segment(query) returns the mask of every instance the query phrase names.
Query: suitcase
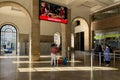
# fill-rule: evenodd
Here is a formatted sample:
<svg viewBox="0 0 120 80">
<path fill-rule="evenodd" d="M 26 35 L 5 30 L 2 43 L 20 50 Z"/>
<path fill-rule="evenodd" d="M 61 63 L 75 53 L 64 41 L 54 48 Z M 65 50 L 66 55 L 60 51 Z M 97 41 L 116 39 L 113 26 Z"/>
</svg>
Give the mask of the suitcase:
<svg viewBox="0 0 120 80">
<path fill-rule="evenodd" d="M 62 64 L 62 59 L 58 59 L 58 64 Z"/>
</svg>

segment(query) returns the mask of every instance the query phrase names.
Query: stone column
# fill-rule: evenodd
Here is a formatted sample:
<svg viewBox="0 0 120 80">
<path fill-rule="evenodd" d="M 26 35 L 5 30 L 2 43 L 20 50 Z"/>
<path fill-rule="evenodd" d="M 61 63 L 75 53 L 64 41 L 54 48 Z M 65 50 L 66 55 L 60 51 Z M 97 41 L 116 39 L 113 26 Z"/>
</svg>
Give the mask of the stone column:
<svg viewBox="0 0 120 80">
<path fill-rule="evenodd" d="M 61 30 L 62 42 L 62 57 L 65 58 L 66 56 L 66 45 L 67 47 L 66 42 L 66 24 L 61 23 Z"/>
<path fill-rule="evenodd" d="M 71 45 L 71 10 L 69 8 L 67 13 L 69 14 L 67 14 L 68 18 L 68 23 L 66 24 L 62 24 L 61 22 L 61 27 L 62 41 L 62 57 L 65 58 L 63 57 L 68 57 L 68 46 L 70 49 Z"/>
<path fill-rule="evenodd" d="M 92 42 L 93 40 L 92 37 L 92 29 L 93 31 L 91 24 L 93 15 L 89 15 L 89 51 L 91 52 L 93 44 L 92 46 Z"/>
<path fill-rule="evenodd" d="M 35 61 L 40 59 L 40 27 L 39 14 L 39 0 L 33 0 L 33 5 L 32 3 L 33 7 L 33 11 L 31 12 L 33 12 L 32 17 L 32 21 L 31 30 L 30 34 L 31 32 L 30 37 L 30 46 L 31 44 L 30 49 L 30 54 L 31 56 L 30 57 L 32 61 Z"/>
<path fill-rule="evenodd" d="M 66 28 L 66 38 L 67 44 L 67 48 L 70 47 L 71 47 L 71 29 L 72 25 L 71 20 L 71 11 L 72 10 L 68 9 L 68 15 L 67 13 L 68 18 L 68 22 Z"/>
<path fill-rule="evenodd" d="M 66 10 L 68 11 L 67 14 L 68 12 L 67 17 L 68 15 L 67 19 L 68 17 L 68 22 L 66 28 L 66 43 L 67 51 L 67 55 L 66 55 L 68 60 L 70 60 L 71 56 L 71 49 L 72 51 L 71 44 L 71 29 L 72 25 L 71 20 L 71 10 L 70 9 Z"/>
</svg>

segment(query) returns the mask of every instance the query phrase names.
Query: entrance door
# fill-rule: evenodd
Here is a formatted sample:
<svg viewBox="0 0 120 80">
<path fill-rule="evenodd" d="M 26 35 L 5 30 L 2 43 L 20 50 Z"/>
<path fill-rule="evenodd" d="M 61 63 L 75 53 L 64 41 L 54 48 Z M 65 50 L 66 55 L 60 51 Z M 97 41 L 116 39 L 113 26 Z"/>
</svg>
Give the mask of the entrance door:
<svg viewBox="0 0 120 80">
<path fill-rule="evenodd" d="M 75 36 L 75 50 L 82 51 L 84 51 L 84 32 L 79 32 L 81 33 L 76 33 Z"/>
<path fill-rule="evenodd" d="M 79 35 L 80 39 L 80 51 L 84 51 L 84 32 L 80 32 L 80 37 Z"/>
<path fill-rule="evenodd" d="M 1 54 L 6 54 L 15 53 L 16 55 L 16 32 L 17 32 L 14 26 L 10 25 L 6 24 L 8 25 L 4 25 L 0 30 L 1 30 L 1 37 L 0 35 L 1 39 L 0 37 L 1 41 L 0 39 L 1 43 L 0 41 L 1 45 L 0 43 L 1 49 Z"/>
</svg>

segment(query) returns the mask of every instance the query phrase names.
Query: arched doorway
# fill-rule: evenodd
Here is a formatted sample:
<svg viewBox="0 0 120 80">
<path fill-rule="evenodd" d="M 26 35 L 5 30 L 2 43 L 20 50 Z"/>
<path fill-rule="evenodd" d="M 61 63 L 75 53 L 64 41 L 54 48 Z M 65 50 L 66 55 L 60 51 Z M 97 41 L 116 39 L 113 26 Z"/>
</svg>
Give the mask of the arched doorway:
<svg viewBox="0 0 120 80">
<path fill-rule="evenodd" d="M 13 46 L 15 43 L 13 44 L 14 43 L 9 43 L 11 44 L 11 48 L 9 45 L 8 50 L 9 48 L 11 49 L 12 47 L 12 52 L 14 52 L 18 54 L 19 54 L 23 53 L 21 52 L 21 48 L 21 44 L 27 44 L 25 43 L 29 44 L 29 36 L 31 32 L 31 15 L 29 11 L 30 10 L 28 10 L 22 5 L 16 2 L 8 1 L 1 2 L 3 1 L 0 2 L 0 6 L 1 20 L 3 21 L 0 21 L 0 29 L 1 31 L 3 27 L 7 25 L 8 27 L 8 25 L 14 27 L 16 30 L 16 39 L 14 39 L 16 43 L 16 46 Z M 13 35 L 13 33 L 10 33 L 11 32 L 12 32 L 14 31 L 10 29 L 6 29 L 9 31 L 9 35 L 10 34 Z M 28 54 L 30 51 L 29 46 L 27 47 L 28 51 L 27 50 Z M 1 48 L 3 45 L 1 44 L 5 41 L 1 42 L 0 43 Z M 25 49 L 22 49 L 23 50 L 24 50 L 25 53 L 26 51 L 26 47 L 23 48 Z M 2 40 L 2 32 L 0 36 L 1 38 Z M 5 36 L 8 35 L 8 34 L 5 34 Z M 3 50 L 0 48 L 1 50 L 0 52 Z M 10 42 L 9 40 L 8 42 Z"/>
<path fill-rule="evenodd" d="M 14 54 L 16 54 L 17 49 L 16 51 L 17 47 L 16 49 L 17 43 L 16 44 L 17 40 L 17 31 L 15 27 L 9 24 L 6 24 L 5 26 L 4 24 L 0 30 L 1 34 L 0 42 L 1 40 L 1 54 L 11 54 L 9 53 Z"/>
<path fill-rule="evenodd" d="M 62 46 L 61 45 L 60 33 L 59 32 L 55 32 L 57 33 L 54 33 L 54 42 L 57 46 L 58 47 Z"/>
<path fill-rule="evenodd" d="M 89 49 L 89 29 L 87 21 L 83 18 L 79 17 L 78 17 L 74 19 L 72 23 L 72 31 L 71 42 L 72 46 L 71 44 L 72 47 L 74 43 L 74 47 L 75 51 L 88 51 Z"/>
</svg>

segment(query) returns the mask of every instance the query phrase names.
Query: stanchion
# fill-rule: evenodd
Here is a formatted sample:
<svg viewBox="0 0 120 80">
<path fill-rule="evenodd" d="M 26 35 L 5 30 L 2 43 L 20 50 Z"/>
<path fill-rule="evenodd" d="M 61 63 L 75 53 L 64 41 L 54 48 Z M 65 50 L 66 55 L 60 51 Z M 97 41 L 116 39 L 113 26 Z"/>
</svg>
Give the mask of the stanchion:
<svg viewBox="0 0 120 80">
<path fill-rule="evenodd" d="M 101 52 L 99 52 L 99 64 L 101 67 Z"/>
<path fill-rule="evenodd" d="M 86 54 L 87 53 L 83 52 L 84 58 L 84 65 L 86 61 Z"/>
<path fill-rule="evenodd" d="M 91 79 L 89 80 L 93 80 L 93 53 L 91 53 Z"/>
<path fill-rule="evenodd" d="M 115 51 L 114 53 L 114 65 L 115 63 Z"/>
</svg>

